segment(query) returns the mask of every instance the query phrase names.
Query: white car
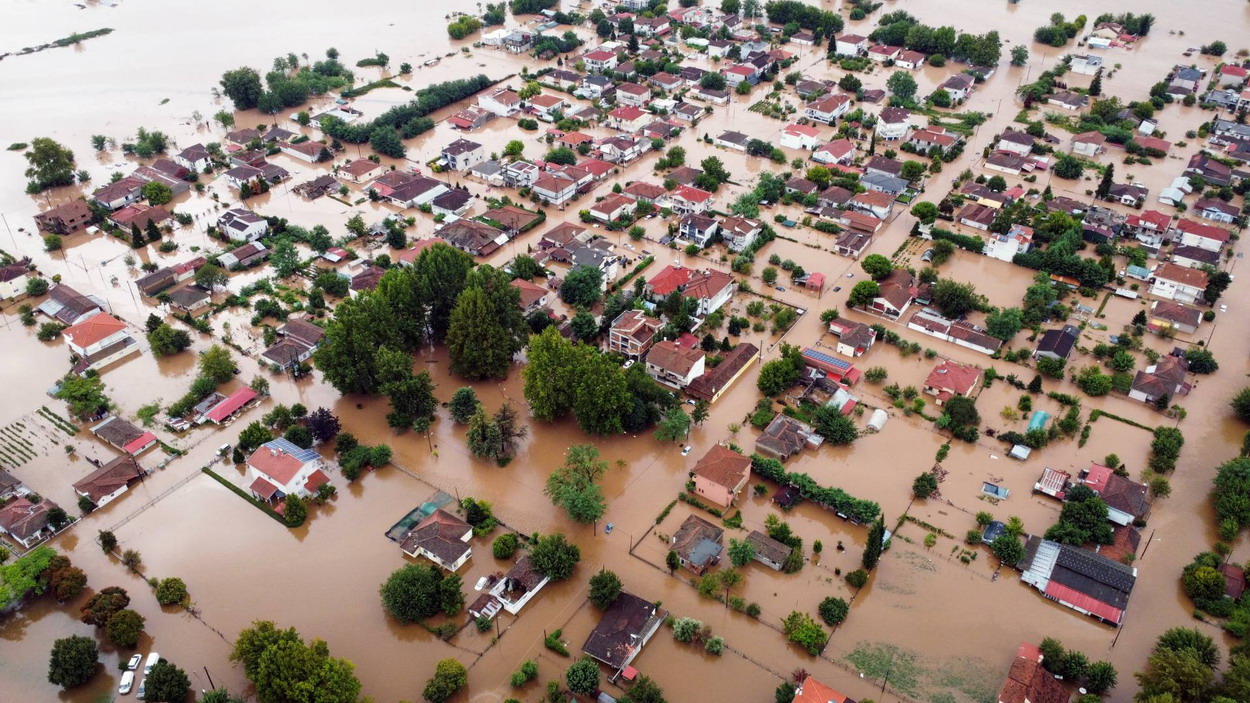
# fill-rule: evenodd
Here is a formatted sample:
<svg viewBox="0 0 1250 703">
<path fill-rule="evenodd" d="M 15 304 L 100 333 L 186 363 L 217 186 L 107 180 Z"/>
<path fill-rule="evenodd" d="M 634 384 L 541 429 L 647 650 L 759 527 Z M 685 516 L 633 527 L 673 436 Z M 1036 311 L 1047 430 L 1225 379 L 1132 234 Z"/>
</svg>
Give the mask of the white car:
<svg viewBox="0 0 1250 703">
<path fill-rule="evenodd" d="M 1227 312 L 1227 305 L 1225 304 L 1221 304 L 1220 307 L 1220 312 Z"/>
<path fill-rule="evenodd" d="M 152 651 L 147 657 L 143 672 L 145 677 L 148 675 L 155 664 L 160 660 L 160 656 L 158 652 Z"/>
<path fill-rule="evenodd" d="M 127 670 L 132 671 L 136 670 L 140 664 L 143 660 L 143 655 L 136 653 L 130 659 L 127 665 Z"/>
<path fill-rule="evenodd" d="M 126 671 L 122 676 L 118 689 L 118 693 L 121 695 L 125 695 L 129 694 L 133 686 L 135 676 L 133 671 Z"/>
<path fill-rule="evenodd" d="M 686 445 L 682 450 L 681 454 L 683 457 L 689 455 L 692 449 L 692 445 Z"/>
<path fill-rule="evenodd" d="M 142 680 L 139 685 L 136 693 L 137 697 L 141 700 L 144 698 L 146 690 L 146 680 Z"/>
</svg>

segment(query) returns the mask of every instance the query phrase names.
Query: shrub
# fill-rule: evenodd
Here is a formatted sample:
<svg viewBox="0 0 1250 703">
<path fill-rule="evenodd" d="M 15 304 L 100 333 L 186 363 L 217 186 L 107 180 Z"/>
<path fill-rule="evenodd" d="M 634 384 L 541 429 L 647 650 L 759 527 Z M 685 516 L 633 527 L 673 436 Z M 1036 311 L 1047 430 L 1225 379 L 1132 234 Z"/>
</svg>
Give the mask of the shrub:
<svg viewBox="0 0 1250 703">
<path fill-rule="evenodd" d="M 188 596 L 188 592 L 185 584 L 180 578 L 174 577 L 169 577 L 160 581 L 156 589 L 156 598 L 161 605 L 173 605 L 182 603 Z"/>
<path fill-rule="evenodd" d="M 510 676 L 510 684 L 514 687 L 518 687 L 522 686 L 536 678 L 539 672 L 537 663 L 533 660 L 527 660 Z"/>
<path fill-rule="evenodd" d="M 835 597 L 826 597 L 819 605 L 818 611 L 822 619 L 827 625 L 834 626 L 844 621 L 849 613 L 849 606 L 843 598 Z"/>
<path fill-rule="evenodd" d="M 519 542 L 517 535 L 513 533 L 506 533 L 496 538 L 492 545 L 492 552 L 496 559 L 510 559 L 518 548 Z"/>
<path fill-rule="evenodd" d="M 849 585 L 855 588 L 861 588 L 867 583 L 868 577 L 867 572 L 861 569 L 854 570 L 846 575 L 846 580 Z"/>
<path fill-rule="evenodd" d="M 672 626 L 674 637 L 678 642 L 688 643 L 693 641 L 703 627 L 703 622 L 690 618 L 682 617 L 673 621 Z"/>
<path fill-rule="evenodd" d="M 721 655 L 724 648 L 724 638 L 717 636 L 709 638 L 705 644 L 705 651 L 714 655 Z"/>
</svg>

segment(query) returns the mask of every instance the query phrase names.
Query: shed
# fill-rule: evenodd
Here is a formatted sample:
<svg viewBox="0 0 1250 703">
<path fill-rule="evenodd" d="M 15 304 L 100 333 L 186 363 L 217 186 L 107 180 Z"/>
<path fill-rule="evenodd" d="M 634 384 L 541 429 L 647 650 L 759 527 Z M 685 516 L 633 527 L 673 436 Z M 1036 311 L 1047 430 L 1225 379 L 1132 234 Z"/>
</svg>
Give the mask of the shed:
<svg viewBox="0 0 1250 703">
<path fill-rule="evenodd" d="M 879 432 L 885 425 L 889 415 L 882 409 L 879 408 L 874 410 L 868 421 L 867 426 L 868 429 L 873 432 Z"/>
<path fill-rule="evenodd" d="M 1022 461 L 1027 459 L 1031 453 L 1031 449 L 1023 444 L 1015 444 L 1009 453 L 1009 457 Z"/>
<path fill-rule="evenodd" d="M 1033 414 L 1030 420 L 1028 431 L 1032 431 L 1038 429 L 1042 429 L 1050 418 L 1050 414 L 1042 410 L 1036 410 Z"/>
</svg>

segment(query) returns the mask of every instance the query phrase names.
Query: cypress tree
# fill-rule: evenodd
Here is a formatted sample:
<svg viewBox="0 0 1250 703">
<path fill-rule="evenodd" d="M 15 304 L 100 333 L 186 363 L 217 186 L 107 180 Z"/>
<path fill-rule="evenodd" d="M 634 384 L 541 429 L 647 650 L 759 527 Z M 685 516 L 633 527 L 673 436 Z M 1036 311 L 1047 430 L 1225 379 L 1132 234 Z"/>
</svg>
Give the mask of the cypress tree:
<svg viewBox="0 0 1250 703">
<path fill-rule="evenodd" d="M 862 559 L 862 564 L 865 570 L 871 571 L 878 563 L 883 546 L 885 529 L 884 519 L 883 516 L 879 516 L 877 522 L 873 524 L 868 533 L 867 542 Z"/>
</svg>

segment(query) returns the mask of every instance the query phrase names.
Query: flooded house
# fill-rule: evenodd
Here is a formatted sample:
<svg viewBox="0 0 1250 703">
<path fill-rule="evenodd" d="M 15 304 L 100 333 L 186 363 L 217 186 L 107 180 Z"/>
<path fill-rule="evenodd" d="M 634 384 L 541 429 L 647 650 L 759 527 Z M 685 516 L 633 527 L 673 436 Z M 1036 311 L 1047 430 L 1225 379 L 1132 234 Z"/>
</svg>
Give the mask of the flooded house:
<svg viewBox="0 0 1250 703">
<path fill-rule="evenodd" d="M 78 360 L 74 363 L 73 372 L 81 375 L 91 370 L 98 370 L 116 361 L 141 351 L 136 341 L 130 335 L 124 322 L 106 313 L 99 313 L 64 330 L 63 335 L 70 351 Z"/>
<path fill-rule="evenodd" d="M 670 549 L 677 554 L 681 565 L 697 575 L 701 575 L 719 562 L 724 548 L 722 542 L 724 530 L 696 515 L 689 515 L 678 528 L 670 539 Z"/>
<path fill-rule="evenodd" d="M 35 310 L 40 313 L 67 325 L 73 325 L 90 317 L 104 311 L 104 301 L 96 297 L 84 295 L 66 284 L 58 284 L 50 289 L 48 296 Z"/>
<path fill-rule="evenodd" d="M 609 680 L 614 681 L 626 670 L 661 626 L 668 614 L 653 603 L 623 590 L 614 602 L 605 610 L 598 623 L 588 636 L 582 647 L 582 651 L 594 659 L 608 666 L 613 673 Z"/>
<path fill-rule="evenodd" d="M 757 530 L 752 530 L 747 537 L 747 542 L 751 544 L 754 550 L 754 560 L 763 564 L 776 571 L 781 571 L 785 563 L 791 556 L 793 548 Z"/>
<path fill-rule="evenodd" d="M 722 358 L 722 362 L 691 382 L 685 390 L 690 397 L 714 403 L 749 369 L 750 362 L 760 359 L 760 349 L 751 343 L 741 342 Z"/>
<path fill-rule="evenodd" d="M 439 508 L 418 523 L 401 542 L 401 550 L 413 558 L 425 557 L 447 571 L 455 572 L 472 556 L 472 549 L 469 541 L 473 534 L 472 526 L 460 518 Z"/>
<path fill-rule="evenodd" d="M 769 424 L 755 441 L 755 452 L 767 457 L 785 461 L 808 446 L 815 448 L 823 444 L 823 437 L 816 433 L 812 427 L 800 421 L 783 414 L 779 413 Z"/>
<path fill-rule="evenodd" d="M 1165 403 L 1180 396 L 1189 394 L 1190 385 L 1184 381 L 1188 370 L 1188 363 L 1184 358 L 1170 355 L 1159 358 L 1154 364 L 1136 372 L 1129 394 L 1129 398 L 1145 403 L 1154 404 L 1161 401 Z"/>
<path fill-rule="evenodd" d="M 1035 535 L 1026 542 L 1025 558 L 1016 566 L 1022 572 L 1021 581 L 1036 588 L 1047 598 L 1067 607 L 1116 627 L 1122 624 L 1125 610 L 1137 578 L 1137 569 L 1084 549 L 1051 541 Z"/>
<path fill-rule="evenodd" d="M 934 396 L 936 404 L 940 406 L 955 396 L 970 397 L 981 381 L 981 369 L 975 366 L 964 364 L 951 360 L 946 360 L 934 367 L 926 379 L 923 390 L 926 394 Z"/>
<path fill-rule="evenodd" d="M 208 422 L 219 425 L 226 425 L 252 405 L 258 398 L 258 394 L 252 388 L 244 386 L 227 396 L 216 393 L 196 406 L 193 410 L 196 425 Z"/>
<path fill-rule="evenodd" d="M 721 507 L 726 508 L 735 504 L 750 475 L 751 459 L 727 447 L 720 445 L 713 445 L 695 465 L 692 471 L 696 495 Z"/>
<path fill-rule="evenodd" d="M 151 432 L 142 429 L 116 415 L 112 415 L 89 429 L 91 433 L 112 446 L 131 455 L 137 455 L 158 443 L 157 437 Z"/>
<path fill-rule="evenodd" d="M 1108 508 L 1108 520 L 1118 525 L 1125 526 L 1144 522 L 1149 513 L 1151 505 L 1148 486 L 1117 474 L 1109 467 L 1094 462 L 1089 468 L 1081 471 L 1077 479 L 1078 483 L 1089 488 L 1101 498 Z"/>
<path fill-rule="evenodd" d="M 637 359 L 651 348 L 656 334 L 663 326 L 660 320 L 646 316 L 641 310 L 627 310 L 619 315 L 610 325 L 607 346 L 607 350 L 621 353 L 632 359 Z"/>
<path fill-rule="evenodd" d="M 306 498 L 313 496 L 322 484 L 329 483 L 329 478 L 322 469 L 324 465 L 322 458 L 315 450 L 302 448 L 283 438 L 278 438 L 265 443 L 248 457 L 246 479 L 250 482 L 249 490 L 254 497 L 267 502 L 278 502 L 290 494 Z"/>
<path fill-rule="evenodd" d="M 254 242 L 265 236 L 268 231 L 268 221 L 254 212 L 244 207 L 236 207 L 225 211 L 217 220 L 217 227 L 223 234 L 233 240 L 240 240 L 246 242 Z"/>
<path fill-rule="evenodd" d="M 304 319 L 291 319 L 277 330 L 278 340 L 260 355 L 264 360 L 284 370 L 289 370 L 308 360 L 319 345 L 325 333 L 322 328 Z"/>
<path fill-rule="evenodd" d="M 34 216 L 35 223 L 38 230 L 49 234 L 68 235 L 91 223 L 94 216 L 90 207 L 85 200 L 74 200 L 68 203 L 50 209 Z"/>
<path fill-rule="evenodd" d="M 133 483 L 140 481 L 146 473 L 131 454 L 123 454 L 95 470 L 72 485 L 75 493 L 89 500 L 98 508 L 103 507 L 125 493 Z"/>
<path fill-rule="evenodd" d="M 797 686 L 791 703 L 856 703 L 855 700 L 827 685 L 808 674 L 801 680 Z"/>
<path fill-rule="evenodd" d="M 473 618 L 484 617 L 491 618 L 501 610 L 516 616 L 531 599 L 549 583 L 550 579 L 535 569 L 528 555 L 522 555 L 507 573 L 500 578 L 493 576 L 488 577 L 489 589 L 466 609 Z"/>
<path fill-rule="evenodd" d="M 652 346 L 646 357 L 646 372 L 659 383 L 679 390 L 685 388 L 695 379 L 703 375 L 705 364 L 705 353 L 697 347 L 681 345 L 671 340 L 664 340 Z"/>
<path fill-rule="evenodd" d="M 1076 326 L 1066 325 L 1059 329 L 1048 330 L 1042 335 L 1034 352 L 1034 358 L 1047 358 L 1059 360 L 1066 360 L 1074 348 L 1079 338 L 1080 330 Z"/>
<path fill-rule="evenodd" d="M 996 698 L 997 703 L 1067 703 L 1071 695 L 1059 680 L 1042 666 L 1043 656 L 1037 645 L 1022 642 Z"/>
<path fill-rule="evenodd" d="M 25 496 L 18 496 L 0 508 L 0 532 L 6 535 L 26 549 L 32 548 L 55 532 L 48 520 L 48 512 L 60 506 L 46 498 L 36 502 Z"/>
</svg>

